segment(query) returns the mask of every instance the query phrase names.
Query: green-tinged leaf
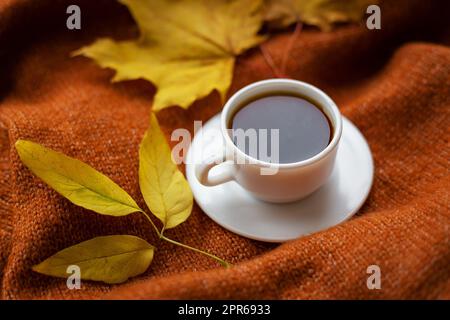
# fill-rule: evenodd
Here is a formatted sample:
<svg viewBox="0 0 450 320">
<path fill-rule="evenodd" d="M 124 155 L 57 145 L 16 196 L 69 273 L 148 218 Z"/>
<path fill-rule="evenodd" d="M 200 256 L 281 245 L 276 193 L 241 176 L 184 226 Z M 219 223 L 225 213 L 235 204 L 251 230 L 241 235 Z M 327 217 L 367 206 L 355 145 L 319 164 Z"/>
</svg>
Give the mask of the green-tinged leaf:
<svg viewBox="0 0 450 320">
<path fill-rule="evenodd" d="M 30 141 L 24 140 L 18 140 L 15 145 L 22 162 L 36 175 L 44 181 L 50 186 L 73 203 L 77 205 L 101 214 L 116 216 L 121 216 L 129 214 L 133 212 L 142 211 L 130 195 L 110 179 L 87 164 L 75 159 Z"/>
<path fill-rule="evenodd" d="M 263 21 L 262 10 L 262 0 L 189 0 L 185 1 L 173 0 L 120 0 L 128 7 L 138 26 L 141 34 L 139 39 L 119 42 L 109 39 L 101 39 L 91 45 L 80 49 L 73 54 L 93 58 L 100 66 L 112 68 L 117 71 L 113 81 L 118 81 L 142 78 L 152 82 L 158 88 L 153 103 L 153 111 L 176 105 L 187 109 L 195 100 L 206 96 L 214 90 L 218 91 L 223 100 L 231 83 L 235 59 L 236 56 L 265 40 L 258 33 Z"/>
<path fill-rule="evenodd" d="M 152 112 L 150 126 L 141 143 L 139 153 L 139 180 L 141 191 L 147 205 L 151 211 L 164 225 L 166 229 L 175 227 L 186 220 L 189 216 L 191 212 L 193 204 L 193 196 L 188 183 L 173 161 L 171 155 L 171 150 L 159 126 L 156 116 Z"/>
<path fill-rule="evenodd" d="M 72 265 L 79 266 L 81 273 L 81 279 L 87 280 L 102 281 L 108 283 L 120 283 L 126 281 L 128 278 L 136 276 L 146 271 L 153 258 L 154 252 L 154 247 L 142 239 L 135 236 L 127 235 L 115 235 L 98 237 L 88 240 L 67 248 L 50 257 L 41 263 L 33 267 L 34 271 L 47 275 L 68 278 L 67 268 Z"/>
<path fill-rule="evenodd" d="M 265 0 L 265 20 L 269 21 L 270 25 L 279 28 L 283 28 L 298 21 L 310 25 L 316 26 L 323 30 L 328 31 L 331 29 L 334 23 L 351 22 L 359 21 L 364 15 L 368 6 L 372 4 L 377 4 L 379 0 Z"/>
</svg>

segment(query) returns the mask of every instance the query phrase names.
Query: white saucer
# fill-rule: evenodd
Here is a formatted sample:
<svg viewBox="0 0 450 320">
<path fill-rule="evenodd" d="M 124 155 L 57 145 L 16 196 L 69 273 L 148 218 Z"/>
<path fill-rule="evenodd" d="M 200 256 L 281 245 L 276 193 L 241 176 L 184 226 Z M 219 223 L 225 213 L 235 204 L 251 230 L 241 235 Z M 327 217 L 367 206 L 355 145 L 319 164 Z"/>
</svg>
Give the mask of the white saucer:
<svg viewBox="0 0 450 320">
<path fill-rule="evenodd" d="M 200 184 L 195 176 L 194 171 L 193 159 L 206 159 L 223 149 L 223 142 L 220 134 L 220 115 L 216 115 L 207 122 L 195 136 L 187 155 L 186 162 L 186 175 L 193 192 L 195 200 L 201 208 L 210 218 L 223 227 L 242 236 L 257 240 L 269 242 L 284 242 L 334 226 L 345 221 L 355 214 L 364 203 L 372 186 L 374 170 L 372 156 L 366 140 L 357 128 L 347 119 L 343 118 L 343 132 L 337 155 L 335 167 L 329 181 L 316 192 L 304 199 L 297 202 L 285 204 L 272 204 L 255 199 L 234 181 L 211 187 L 207 187 Z M 220 169 L 214 168 L 211 173 Z"/>
</svg>

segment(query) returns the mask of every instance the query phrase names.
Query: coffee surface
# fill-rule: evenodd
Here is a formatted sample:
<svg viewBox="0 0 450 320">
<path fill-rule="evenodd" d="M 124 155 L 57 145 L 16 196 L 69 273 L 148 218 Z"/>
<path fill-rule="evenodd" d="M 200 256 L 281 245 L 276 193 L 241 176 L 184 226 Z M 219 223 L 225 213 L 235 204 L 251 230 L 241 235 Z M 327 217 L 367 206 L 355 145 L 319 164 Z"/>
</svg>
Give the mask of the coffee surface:
<svg viewBox="0 0 450 320">
<path fill-rule="evenodd" d="M 267 153 L 273 159 L 272 151 L 277 149 L 272 146 L 273 142 L 271 139 L 271 129 L 278 129 L 279 134 L 278 153 L 278 161 L 270 161 L 281 163 L 293 163 L 308 159 L 319 153 L 326 148 L 330 141 L 332 130 L 329 120 L 320 107 L 316 105 L 304 98 L 298 96 L 282 95 L 270 95 L 272 96 L 261 97 L 247 103 L 240 108 L 233 116 L 231 120 L 230 126 L 234 133 L 238 129 L 244 129 L 242 130 L 255 129 L 257 133 L 264 132 L 259 129 L 267 129 L 266 139 L 262 138 L 260 134 L 256 135 L 257 139 L 258 153 L 255 149 L 248 145 L 250 140 L 248 138 L 244 147 L 237 142 L 234 136 L 235 143 L 242 151 L 251 156 L 266 161 L 263 154 Z M 260 152 L 261 144 L 267 141 L 267 148 L 268 152 Z"/>
</svg>

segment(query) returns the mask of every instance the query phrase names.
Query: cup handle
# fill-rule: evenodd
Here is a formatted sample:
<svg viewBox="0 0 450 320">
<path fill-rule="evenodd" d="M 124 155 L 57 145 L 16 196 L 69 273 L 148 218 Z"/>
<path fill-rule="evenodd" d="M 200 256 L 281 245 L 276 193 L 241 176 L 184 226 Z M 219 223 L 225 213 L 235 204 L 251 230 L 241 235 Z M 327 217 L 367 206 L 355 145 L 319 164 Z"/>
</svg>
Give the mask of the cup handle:
<svg viewBox="0 0 450 320">
<path fill-rule="evenodd" d="M 215 157 L 212 161 L 205 162 L 195 165 L 195 174 L 197 178 L 200 183 L 206 186 L 214 186 L 230 181 L 234 180 L 234 164 L 233 160 L 228 160 L 226 155 Z M 222 172 L 213 176 L 209 176 L 209 171 L 216 166 L 220 166 L 224 167 Z"/>
</svg>

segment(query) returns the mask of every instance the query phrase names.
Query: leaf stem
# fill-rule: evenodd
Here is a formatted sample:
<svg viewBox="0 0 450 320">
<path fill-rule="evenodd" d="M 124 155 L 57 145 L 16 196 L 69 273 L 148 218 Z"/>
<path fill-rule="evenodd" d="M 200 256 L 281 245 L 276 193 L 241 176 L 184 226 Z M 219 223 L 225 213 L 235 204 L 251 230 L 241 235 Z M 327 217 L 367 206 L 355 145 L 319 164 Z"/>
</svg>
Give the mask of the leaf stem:
<svg viewBox="0 0 450 320">
<path fill-rule="evenodd" d="M 164 225 L 161 231 L 161 233 L 150 217 L 146 212 L 142 211 L 141 211 L 153 227 L 157 234 L 158 234 L 159 238 L 168 242 L 196 252 L 207 256 L 215 260 L 219 263 L 224 267 L 227 268 L 231 266 L 231 264 L 220 258 L 214 255 L 196 248 L 187 245 L 176 241 L 171 239 L 164 236 L 163 233 L 165 229 Z"/>
<path fill-rule="evenodd" d="M 278 78 L 282 78 L 283 77 L 280 71 L 276 65 L 272 57 L 262 43 L 259 47 L 263 57 L 265 61 L 270 68 L 274 76 Z"/>
<path fill-rule="evenodd" d="M 156 232 L 161 239 L 162 235 L 162 234 L 154 223 L 146 212 L 142 211 L 141 211 L 143 214 L 147 219 L 153 227 Z"/>
<path fill-rule="evenodd" d="M 303 26 L 303 25 L 298 19 L 294 30 L 291 36 L 290 37 L 288 44 L 283 55 L 281 68 L 280 72 L 284 75 L 286 74 L 286 69 L 288 60 L 289 60 L 292 49 L 296 39 L 302 30 Z"/>
<path fill-rule="evenodd" d="M 231 266 L 231 264 L 220 258 L 207 252 L 203 251 L 193 247 L 187 245 L 176 241 L 166 237 L 163 235 L 161 235 L 161 239 L 162 239 L 168 242 L 185 248 L 196 252 L 207 256 L 215 260 L 219 263 L 224 267 L 227 268 Z"/>
<path fill-rule="evenodd" d="M 270 68 L 274 76 L 278 78 L 288 78 L 286 71 L 287 63 L 290 57 L 291 52 L 296 39 L 302 30 L 303 25 L 299 19 L 297 19 L 297 23 L 293 32 L 289 39 L 288 43 L 284 51 L 280 69 L 276 64 L 268 51 L 262 43 L 259 47 L 265 61 Z"/>
</svg>

